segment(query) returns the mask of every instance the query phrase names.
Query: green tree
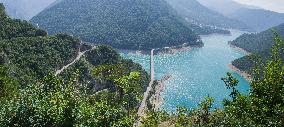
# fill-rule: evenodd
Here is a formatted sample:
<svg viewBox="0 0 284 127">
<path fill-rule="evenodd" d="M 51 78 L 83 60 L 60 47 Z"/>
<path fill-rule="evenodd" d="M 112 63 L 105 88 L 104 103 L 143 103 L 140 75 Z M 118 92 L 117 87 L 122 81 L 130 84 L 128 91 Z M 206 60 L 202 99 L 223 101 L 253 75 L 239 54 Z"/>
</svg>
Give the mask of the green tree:
<svg viewBox="0 0 284 127">
<path fill-rule="evenodd" d="M 223 80 L 225 84 L 227 87 L 227 89 L 232 89 L 232 91 L 230 95 L 230 98 L 231 96 L 234 101 L 235 101 L 237 96 L 240 94 L 238 90 L 236 89 L 236 85 L 237 86 L 239 81 L 235 78 L 233 77 L 231 73 L 227 73 L 227 76 L 229 77 L 220 79 Z"/>
<path fill-rule="evenodd" d="M 14 96 L 17 95 L 18 89 L 18 83 L 13 78 L 9 76 L 8 72 L 8 68 L 2 65 L 0 65 L 0 102 L 2 98 L 9 98 Z"/>
</svg>

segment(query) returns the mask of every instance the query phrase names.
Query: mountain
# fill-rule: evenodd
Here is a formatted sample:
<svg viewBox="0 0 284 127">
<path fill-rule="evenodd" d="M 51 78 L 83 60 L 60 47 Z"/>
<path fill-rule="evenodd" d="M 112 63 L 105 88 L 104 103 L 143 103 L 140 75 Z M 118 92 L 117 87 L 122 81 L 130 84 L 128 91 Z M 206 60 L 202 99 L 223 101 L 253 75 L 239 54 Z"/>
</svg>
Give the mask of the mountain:
<svg viewBox="0 0 284 127">
<path fill-rule="evenodd" d="M 254 6 L 241 4 L 232 0 L 197 0 L 198 2 L 212 10 L 213 10 L 222 14 L 226 16 L 228 16 L 233 13 L 237 11 L 242 8 L 255 9 L 261 9 L 261 8 Z"/>
<path fill-rule="evenodd" d="M 260 32 L 275 26 L 279 25 L 284 22 L 284 14 L 262 9 L 257 7 L 240 4 L 231 0 L 197 0 L 205 6 L 209 8 L 219 12 L 232 19 L 234 19 L 240 21 L 244 23 L 251 28 L 251 32 L 252 31 Z"/>
<path fill-rule="evenodd" d="M 251 57 L 256 55 L 261 56 L 264 61 L 267 60 L 270 55 L 270 50 L 271 48 L 275 43 L 273 38 L 275 37 L 273 30 L 275 30 L 284 40 L 284 23 L 282 24 L 265 31 L 258 33 L 244 34 L 239 37 L 230 43 L 235 46 L 239 47 L 253 54 L 250 55 L 233 61 L 233 65 L 242 70 L 250 72 L 249 71 L 253 66 L 252 62 Z"/>
<path fill-rule="evenodd" d="M 229 15 L 231 16 L 228 17 L 244 22 L 249 26 L 251 27 L 256 31 L 262 31 L 267 29 L 281 24 L 282 23 L 284 23 L 284 14 L 266 10 L 260 9 L 251 9 L 243 8 Z"/>
<path fill-rule="evenodd" d="M 4 3 L 7 12 L 11 17 L 19 19 L 28 20 L 30 19 L 41 11 L 47 7 L 56 0 L 0 0 L 0 3 Z"/>
<path fill-rule="evenodd" d="M 172 46 L 185 44 L 197 46 L 203 45 L 197 36 L 186 22 L 177 16 L 170 7 L 164 0 L 86 0 L 78 1 L 70 0 L 62 0 L 62 1 L 47 9 L 30 20 L 32 22 L 47 30 L 50 35 L 59 32 L 66 32 L 78 36 L 85 41 L 100 44 L 105 44 L 110 45 L 116 48 L 125 49 L 147 49 Z"/>
<path fill-rule="evenodd" d="M 244 30 L 248 30 L 248 26 L 247 26 L 243 23 L 239 21 L 231 19 L 215 11 L 209 9 L 198 2 L 199 1 L 193 0 L 166 0 L 181 16 L 186 18 L 188 20 L 196 24 L 201 24 L 204 26 L 215 26 L 223 28 L 236 28 Z"/>
</svg>

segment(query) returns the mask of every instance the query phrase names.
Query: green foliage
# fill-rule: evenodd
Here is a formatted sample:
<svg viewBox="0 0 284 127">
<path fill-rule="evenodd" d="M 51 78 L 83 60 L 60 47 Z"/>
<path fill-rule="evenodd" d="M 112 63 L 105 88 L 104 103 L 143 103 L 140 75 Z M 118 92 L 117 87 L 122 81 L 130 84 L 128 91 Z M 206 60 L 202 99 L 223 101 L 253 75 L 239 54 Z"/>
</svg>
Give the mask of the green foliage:
<svg viewBox="0 0 284 127">
<path fill-rule="evenodd" d="M 79 61 L 69 67 L 59 76 L 52 75 L 54 71 L 71 62 L 77 55 L 79 50 L 85 51 L 91 48 L 87 45 L 81 45 L 79 40 L 71 36 L 62 33 L 47 37 L 45 32 L 40 30 L 35 30 L 37 37 L 27 31 L 21 31 L 21 28 L 13 29 L 2 29 L 1 33 L 9 33 L 9 35 L 5 34 L 0 40 L 0 109 L 0 126 L 7 127 L 11 126 L 20 127 L 27 127 L 31 126 L 40 127 L 68 127 L 72 126 L 79 127 L 85 126 L 98 127 L 102 126 L 127 127 L 132 126 L 136 118 L 136 111 L 143 92 L 144 92 L 148 82 L 149 76 L 141 65 L 137 64 L 130 60 L 122 59 L 118 53 L 113 49 L 107 46 L 98 46 L 98 48 L 85 54 Z M 14 34 L 20 31 L 24 33 L 15 36 Z M 18 21 L 19 24 L 25 26 L 23 21 Z M 22 85 L 18 88 L 18 82 Z M 12 24 L 16 22 L 11 20 Z"/>
<path fill-rule="evenodd" d="M 123 96 L 119 98 L 122 99 L 123 103 L 123 105 L 128 112 L 129 116 L 131 112 L 131 114 L 135 114 L 136 112 L 136 110 L 134 110 L 142 99 L 141 95 L 143 95 L 140 93 L 143 93 L 143 89 L 140 89 L 142 88 L 137 86 L 139 86 L 139 82 L 138 78 L 140 78 L 140 74 L 137 72 L 131 72 L 129 76 L 124 76 L 114 80 L 116 84 L 115 86 L 117 90 L 120 97 L 121 95 Z M 131 111 L 132 110 L 134 111 Z"/>
<path fill-rule="evenodd" d="M 231 73 L 227 73 L 228 78 L 227 76 L 227 78 L 222 78 L 222 79 L 226 85 L 227 87 L 227 89 L 232 89 L 232 91 L 230 95 L 230 98 L 231 96 L 233 100 L 236 100 L 237 95 L 238 97 L 239 92 L 236 88 L 236 86 L 237 86 L 239 81 L 235 78 L 233 77 Z"/>
<path fill-rule="evenodd" d="M 31 19 L 32 22 L 47 30 L 50 34 L 54 34 L 58 32 L 66 32 L 78 36 L 85 41 L 94 43 L 105 44 L 121 49 L 141 49 L 145 50 L 154 48 L 174 46 L 185 44 L 202 46 L 202 42 L 198 41 L 198 37 L 186 23 L 174 13 L 173 9 L 163 0 L 87 0 L 83 1 L 85 2 L 70 0 L 64 0 L 45 10 Z"/>
<path fill-rule="evenodd" d="M 169 114 L 167 112 L 163 111 L 155 111 L 152 109 L 148 110 L 146 110 L 146 116 L 144 117 L 142 117 L 142 122 L 140 123 L 142 123 L 141 127 L 157 127 L 160 123 L 169 119 L 168 115 L 169 117 Z"/>
<path fill-rule="evenodd" d="M 128 113 L 135 113 L 137 107 L 138 107 L 139 103 L 142 98 L 143 92 L 145 91 L 144 87 L 145 89 L 146 84 L 143 84 L 143 80 L 145 80 L 146 79 L 140 77 L 140 73 L 138 72 L 131 72 L 128 74 L 123 71 L 126 70 L 125 66 L 121 65 L 110 66 L 104 65 L 98 67 L 94 70 L 94 74 L 97 82 L 97 85 L 107 85 L 104 87 L 109 88 L 115 92 L 115 94 L 113 97 L 114 103 L 119 104 L 123 104 Z"/>
<path fill-rule="evenodd" d="M 56 69 L 59 69 L 75 58 L 78 52 L 80 45 L 79 40 L 65 34 L 59 34 L 54 36 L 38 37 L 20 38 L 16 38 L 8 40 L 0 40 L 0 50 L 2 50 L 7 60 L 11 69 L 14 73 L 13 76 L 19 79 L 24 82 L 28 82 L 37 78 L 41 78 L 48 74 L 48 73 L 55 72 Z"/>
<path fill-rule="evenodd" d="M 239 37 L 230 43 L 236 46 L 244 49 L 249 52 L 254 53 L 259 53 L 263 52 L 263 51 L 268 53 L 269 52 L 271 48 L 274 44 L 273 37 L 274 39 L 274 35 L 272 31 L 277 31 L 281 36 L 284 35 L 284 24 L 282 24 L 268 30 L 258 33 L 244 34 Z M 270 54 L 266 54 L 268 55 Z"/>
<path fill-rule="evenodd" d="M 64 83 L 63 80 L 57 78 L 53 76 L 46 76 L 42 81 L 35 84 L 30 84 L 25 88 L 20 90 L 19 95 L 13 98 L 2 101 L 0 105 L 1 114 L 0 117 L 0 126 L 44 126 L 48 127 L 53 126 L 111 126 L 124 127 L 131 126 L 134 121 L 132 117 L 127 115 L 125 111 L 118 106 L 114 106 L 110 105 L 106 101 L 102 102 L 97 102 L 91 103 L 91 96 L 87 94 L 83 91 L 77 88 L 83 87 L 76 83 L 76 76 L 70 79 L 69 83 Z"/>
<path fill-rule="evenodd" d="M 94 50 L 91 51 L 87 53 L 87 60 L 90 61 L 91 64 L 96 65 L 106 64 L 111 65 L 116 64 L 120 61 L 122 60 L 122 59 L 116 50 L 108 46 L 106 46 L 102 45 L 104 46 L 99 46 Z"/>
<path fill-rule="evenodd" d="M 51 36 L 47 36 L 47 33 L 44 31 L 36 28 L 32 25 L 26 21 L 15 20 L 8 17 L 5 12 L 2 4 L 0 12 L 1 11 L 0 24 L 0 39 L 1 63 L 9 67 L 8 71 L 9 75 L 13 77 L 19 81 L 21 85 L 37 80 L 40 78 L 42 78 L 49 73 L 54 73 L 55 70 L 60 68 L 75 58 L 79 50 L 80 44 L 79 40 L 75 38 L 62 33 Z"/>
<path fill-rule="evenodd" d="M 18 90 L 18 84 L 14 79 L 10 77 L 7 70 L 8 70 L 6 66 L 0 65 L 0 102 L 2 98 L 8 98 L 12 97 L 17 94 Z"/>
</svg>

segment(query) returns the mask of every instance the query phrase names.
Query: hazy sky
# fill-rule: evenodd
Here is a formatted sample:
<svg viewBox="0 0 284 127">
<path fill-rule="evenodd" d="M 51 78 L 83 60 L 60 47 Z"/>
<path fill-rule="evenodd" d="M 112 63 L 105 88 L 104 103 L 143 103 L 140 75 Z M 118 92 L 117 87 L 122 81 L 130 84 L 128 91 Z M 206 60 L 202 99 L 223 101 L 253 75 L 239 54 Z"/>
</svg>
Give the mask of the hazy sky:
<svg viewBox="0 0 284 127">
<path fill-rule="evenodd" d="M 233 0 L 238 2 L 241 3 L 251 5 L 253 5 L 266 9 L 278 12 L 284 13 L 284 0 Z"/>
</svg>

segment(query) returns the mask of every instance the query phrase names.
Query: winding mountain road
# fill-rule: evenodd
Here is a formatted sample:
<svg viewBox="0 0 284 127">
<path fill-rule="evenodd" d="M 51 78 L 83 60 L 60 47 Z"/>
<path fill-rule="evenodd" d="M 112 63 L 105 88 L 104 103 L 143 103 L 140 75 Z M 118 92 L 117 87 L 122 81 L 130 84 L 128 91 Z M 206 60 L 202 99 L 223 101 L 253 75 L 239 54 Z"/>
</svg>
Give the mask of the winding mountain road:
<svg viewBox="0 0 284 127">
<path fill-rule="evenodd" d="M 76 58 L 70 63 L 64 66 L 59 70 L 57 70 L 55 74 L 56 76 L 60 74 L 67 68 L 72 65 L 77 61 L 87 52 L 95 49 L 96 47 L 97 46 L 93 46 L 92 48 L 83 52 L 80 52 L 80 50 Z"/>
</svg>

